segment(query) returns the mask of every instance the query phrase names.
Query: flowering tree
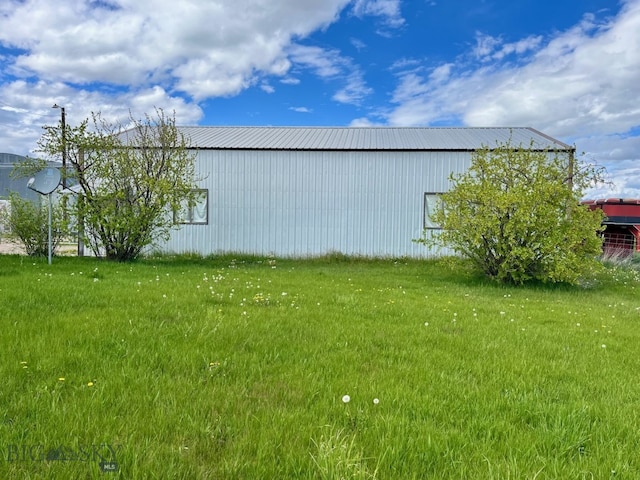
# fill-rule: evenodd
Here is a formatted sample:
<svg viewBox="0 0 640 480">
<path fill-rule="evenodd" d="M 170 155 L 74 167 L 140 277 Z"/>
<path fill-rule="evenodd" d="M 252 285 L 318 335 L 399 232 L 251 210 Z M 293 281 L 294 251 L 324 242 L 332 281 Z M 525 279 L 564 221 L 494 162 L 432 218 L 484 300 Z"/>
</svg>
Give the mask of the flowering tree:
<svg viewBox="0 0 640 480">
<path fill-rule="evenodd" d="M 584 189 L 602 176 L 594 167 L 574 165 L 573 152 L 538 151 L 508 143 L 491 149 L 483 148 L 473 154 L 471 167 L 464 173 L 451 176 L 452 190 L 441 195 L 443 208 L 437 209 L 432 218 L 443 230 L 428 240 L 424 237 L 420 242 L 447 246 L 470 260 L 489 277 L 502 282 L 519 284 L 532 280 L 575 283 L 599 266 L 598 257 L 601 251 L 602 212 L 590 210 L 580 202 Z"/>
<path fill-rule="evenodd" d="M 97 256 L 103 251 L 107 258 L 124 261 L 137 258 L 145 247 L 153 244 L 156 239 L 166 239 L 174 225 L 172 213 L 178 210 L 186 203 L 194 203 L 195 173 L 194 154 L 188 150 L 189 142 L 176 128 L 175 115 L 169 116 L 157 109 L 154 117 L 148 115 L 142 120 L 131 119 L 132 127 L 127 129 L 121 125 L 107 122 L 98 114 L 93 115 L 92 121 L 86 120 L 76 127 L 67 127 L 62 131 L 61 126 L 45 127 L 45 132 L 39 143 L 40 151 L 51 156 L 56 156 L 64 149 L 67 159 L 66 181 L 78 191 L 77 202 L 73 211 L 84 234 L 84 239 Z"/>
</svg>

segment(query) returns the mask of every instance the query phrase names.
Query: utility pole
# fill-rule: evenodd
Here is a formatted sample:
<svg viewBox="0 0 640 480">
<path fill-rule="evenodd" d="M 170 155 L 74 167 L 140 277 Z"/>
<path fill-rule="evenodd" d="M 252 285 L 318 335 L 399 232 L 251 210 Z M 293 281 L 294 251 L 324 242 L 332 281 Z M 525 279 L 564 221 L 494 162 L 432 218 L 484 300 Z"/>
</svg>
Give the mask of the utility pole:
<svg viewBox="0 0 640 480">
<path fill-rule="evenodd" d="M 54 104 L 52 108 L 59 108 L 61 111 L 61 125 L 62 135 L 61 139 L 62 159 L 62 186 L 64 190 L 66 187 L 67 174 L 66 167 L 67 154 L 66 143 L 66 114 L 65 107 Z"/>
</svg>

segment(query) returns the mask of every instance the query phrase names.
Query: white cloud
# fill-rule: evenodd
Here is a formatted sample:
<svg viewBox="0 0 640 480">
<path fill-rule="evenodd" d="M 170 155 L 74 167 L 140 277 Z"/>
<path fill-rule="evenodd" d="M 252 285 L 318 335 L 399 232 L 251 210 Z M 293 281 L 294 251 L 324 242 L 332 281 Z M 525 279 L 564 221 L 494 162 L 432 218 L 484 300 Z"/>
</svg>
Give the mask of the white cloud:
<svg viewBox="0 0 640 480">
<path fill-rule="evenodd" d="M 300 84 L 300 80 L 298 78 L 292 77 L 285 77 L 280 80 L 280 83 L 288 85 L 296 85 Z"/>
<path fill-rule="evenodd" d="M 613 185 L 604 185 L 591 189 L 586 196 L 590 198 L 619 197 L 629 197 L 640 198 L 640 161 L 639 157 L 640 147 L 640 136 L 617 135 L 597 136 L 574 139 L 578 148 L 579 158 L 586 162 L 597 164 L 606 167 L 606 179 Z M 583 156 L 580 152 L 586 152 Z"/>
<path fill-rule="evenodd" d="M 294 111 L 298 113 L 312 113 L 313 111 L 313 110 L 306 107 L 290 107 L 289 110 Z"/>
<path fill-rule="evenodd" d="M 271 94 L 275 92 L 275 88 L 269 84 L 267 83 L 262 83 L 260 86 L 261 89 L 265 92 L 269 94 Z"/>
<path fill-rule="evenodd" d="M 336 101 L 341 103 L 359 105 L 365 97 L 371 94 L 373 90 L 367 86 L 361 71 L 357 70 L 348 75 L 347 83 L 344 87 L 334 94 L 332 98 Z"/>
<path fill-rule="evenodd" d="M 636 144 L 630 140 L 622 141 L 614 136 L 640 125 L 640 105 L 636 101 L 640 94 L 640 0 L 626 0 L 618 15 L 598 24 L 589 14 L 575 27 L 546 39 L 536 36 L 510 43 L 492 37 L 478 36 L 476 45 L 468 53 L 479 62 L 470 63 L 462 57 L 454 64 L 436 66 L 427 71 L 416 68 L 398 71 L 399 81 L 392 98 L 396 106 L 388 115 L 388 123 L 396 125 L 424 125 L 437 122 L 461 123 L 474 126 L 532 126 L 569 143 L 576 143 L 579 150 L 585 149 L 602 160 L 611 171 L 617 172 L 616 179 L 624 176 L 614 162 L 637 160 L 640 150 L 624 147 L 613 157 L 614 145 Z M 624 175 L 640 175 L 640 168 L 631 167 L 624 169 Z"/>
<path fill-rule="evenodd" d="M 495 60 L 500 60 L 511 54 L 516 54 L 521 55 L 529 51 L 534 51 L 539 47 L 543 40 L 543 36 L 531 36 L 512 43 L 504 43 L 502 39 L 483 34 L 479 32 L 476 35 L 476 44 L 472 51 L 473 55 L 478 59 L 484 62 Z"/>
<path fill-rule="evenodd" d="M 517 42 L 504 44 L 500 50 L 494 54 L 494 58 L 500 59 L 510 54 L 514 53 L 518 54 L 522 54 L 528 51 L 537 49 L 541 43 L 544 37 L 537 35 L 539 36 L 530 36 Z"/>
<path fill-rule="evenodd" d="M 584 198 L 590 199 L 611 198 L 640 198 L 640 168 L 637 167 L 638 159 L 632 160 L 622 161 L 609 164 L 605 178 L 608 183 L 591 188 L 585 192 Z M 614 165 L 614 168 L 609 168 Z"/>
<path fill-rule="evenodd" d="M 326 80 L 338 80 L 346 84 L 333 95 L 333 100 L 338 102 L 358 105 L 367 96 L 372 93 L 372 89 L 367 86 L 363 73 L 358 67 L 353 65 L 351 59 L 342 56 L 338 50 L 328 49 L 312 46 L 293 45 L 289 50 L 290 60 L 300 68 L 306 68 L 311 70 L 318 76 Z"/>
<path fill-rule="evenodd" d="M 355 15 L 360 17 L 365 16 L 371 16 L 382 17 L 385 24 L 390 27 L 396 28 L 402 26 L 405 22 L 401 14 L 400 5 L 400 0 L 355 0 L 353 8 Z"/>
<path fill-rule="evenodd" d="M 398 71 L 403 72 L 420 70 L 422 66 L 421 60 L 414 58 L 404 58 L 404 57 L 397 60 L 390 66 L 389 70 L 394 71 Z"/>
<path fill-rule="evenodd" d="M 25 155 L 29 154 L 33 155 L 37 140 L 42 134 L 42 125 L 55 125 L 59 120 L 61 111 L 51 108 L 55 103 L 65 107 L 68 123 L 76 125 L 83 120 L 90 117 L 92 112 L 101 112 L 106 120 L 127 124 L 130 114 L 139 119 L 146 113 L 153 112 L 153 108 L 162 108 L 168 113 L 176 112 L 176 122 L 181 125 L 195 124 L 204 115 L 200 107 L 179 97 L 172 96 L 160 87 L 145 88 L 129 92 L 105 93 L 73 88 L 60 82 L 49 83 L 42 81 L 31 83 L 23 80 L 19 80 L 0 86 L 0 99 L 10 99 L 11 104 L 0 109 L 0 125 L 5 127 L 0 130 L 1 151 Z"/>
<path fill-rule="evenodd" d="M 503 124 L 529 125 L 534 124 L 556 135 L 571 137 L 593 133 L 611 133 L 623 131 L 640 123 L 640 106 L 629 102 L 629 98 L 636 98 L 640 92 L 640 11 L 640 1 L 629 2 L 617 18 L 593 31 L 593 27 L 586 22 L 554 38 L 539 50 L 528 64 L 521 67 L 498 68 L 491 71 L 479 71 L 470 76 L 469 82 L 483 86 L 464 113 L 465 121 L 470 124 L 490 125 Z"/>
<path fill-rule="evenodd" d="M 355 38 L 350 38 L 350 42 L 354 48 L 359 51 L 366 49 L 367 46 L 366 43 L 359 39 Z"/>
<path fill-rule="evenodd" d="M 497 52 L 526 53 L 526 61 L 506 63 L 495 60 L 504 56 L 499 53 L 491 64 L 468 64 L 461 61 L 456 65 L 439 65 L 424 75 L 415 70 L 399 73 L 399 83 L 392 98 L 398 105 L 389 118 L 392 124 L 415 124 L 428 123 L 432 112 L 447 116 L 461 116 L 468 125 L 532 125 L 558 136 L 569 137 L 593 133 L 613 133 L 623 131 L 640 124 L 640 106 L 628 100 L 640 94 L 640 18 L 640 0 L 629 0 L 617 17 L 602 25 L 594 26 L 592 22 L 586 20 L 574 28 L 558 34 L 545 43 L 533 37 L 507 45 L 484 41 L 473 49 L 474 55 L 495 56 Z M 449 80 L 443 83 L 443 73 L 448 73 Z M 416 108 L 423 113 L 409 111 Z M 531 53 L 537 44 L 538 50 Z M 409 102 L 413 108 L 407 108 Z"/>
<path fill-rule="evenodd" d="M 489 35 L 485 35 L 477 31 L 476 36 L 476 44 L 472 51 L 475 57 L 481 59 L 489 57 L 494 50 L 500 45 L 501 41 L 499 38 L 495 38 Z"/>
<path fill-rule="evenodd" d="M 353 119 L 349 126 L 352 127 L 367 127 L 380 126 L 384 126 L 384 123 L 379 123 L 372 121 L 370 118 L 364 117 Z"/>
<path fill-rule="evenodd" d="M 437 67 L 430 73 L 429 77 L 429 81 L 434 84 L 440 84 L 446 82 L 450 78 L 452 70 L 453 64 L 447 63 Z"/>
<path fill-rule="evenodd" d="M 7 112 L 18 113 L 28 113 L 28 111 L 24 109 L 20 108 L 16 108 L 8 105 L 4 106 L 2 106 L 1 105 L 0 110 L 3 110 Z"/>
<path fill-rule="evenodd" d="M 250 0 L 243 2 L 228 0 L 213 1 L 205 0 L 113 0 L 110 4 L 88 0 L 57 2 L 41 0 L 6 0 L 0 10 L 0 43 L 25 50 L 10 67 L 13 75 L 26 77 L 34 74 L 49 81 L 63 81 L 81 85 L 93 82 L 105 82 L 118 85 L 150 86 L 156 83 L 171 84 L 195 98 L 234 94 L 252 84 L 259 73 L 284 75 L 290 66 L 283 51 L 294 38 L 300 38 L 334 21 L 349 0 Z"/>
<path fill-rule="evenodd" d="M 335 50 L 329 50 L 314 46 L 293 45 L 288 51 L 289 56 L 294 63 L 303 67 L 313 70 L 316 75 L 323 78 L 335 77 L 341 73 L 346 61 L 340 55 L 339 51 Z"/>
</svg>

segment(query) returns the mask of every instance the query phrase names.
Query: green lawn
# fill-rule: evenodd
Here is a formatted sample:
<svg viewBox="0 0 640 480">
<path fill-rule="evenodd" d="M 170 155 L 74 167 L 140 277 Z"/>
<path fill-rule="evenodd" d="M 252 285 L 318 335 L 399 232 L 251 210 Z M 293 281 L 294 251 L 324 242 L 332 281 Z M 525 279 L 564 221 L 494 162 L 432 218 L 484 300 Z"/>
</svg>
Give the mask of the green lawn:
<svg viewBox="0 0 640 480">
<path fill-rule="evenodd" d="M 56 258 L 50 267 L 45 259 L 0 255 L 0 478 L 324 479 L 355 478 L 402 479 L 640 479 L 640 279 L 636 271 L 617 268 L 587 289 L 544 285 L 515 289 L 485 282 L 462 269 L 447 270 L 440 261 L 370 261 L 338 258 L 303 261 L 227 257 L 207 260 L 150 259 L 132 264 L 115 264 L 94 259 Z"/>
</svg>

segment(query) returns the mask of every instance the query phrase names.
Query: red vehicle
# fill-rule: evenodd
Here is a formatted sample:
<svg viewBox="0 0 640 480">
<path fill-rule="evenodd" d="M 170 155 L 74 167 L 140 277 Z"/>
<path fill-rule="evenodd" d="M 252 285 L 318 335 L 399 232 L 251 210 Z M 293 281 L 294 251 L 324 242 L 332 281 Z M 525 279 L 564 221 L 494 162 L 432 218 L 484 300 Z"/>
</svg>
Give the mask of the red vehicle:
<svg viewBox="0 0 640 480">
<path fill-rule="evenodd" d="M 632 255 L 636 252 L 640 252 L 640 199 L 609 198 L 609 199 L 588 200 L 581 203 L 588 205 L 592 209 L 602 209 L 606 216 L 603 223 L 606 227 L 603 233 L 604 239 L 603 250 L 605 255 L 626 256 Z"/>
</svg>

